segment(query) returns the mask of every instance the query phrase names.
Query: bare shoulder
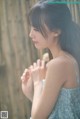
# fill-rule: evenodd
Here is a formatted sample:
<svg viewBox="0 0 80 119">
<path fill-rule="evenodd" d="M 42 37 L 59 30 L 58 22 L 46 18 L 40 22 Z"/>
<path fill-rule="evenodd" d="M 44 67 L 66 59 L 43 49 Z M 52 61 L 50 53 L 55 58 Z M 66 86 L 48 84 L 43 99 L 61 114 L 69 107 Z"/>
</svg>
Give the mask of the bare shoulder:
<svg viewBox="0 0 80 119">
<path fill-rule="evenodd" d="M 60 80 L 63 84 L 65 81 L 64 87 L 73 87 L 74 86 L 75 88 L 76 84 L 76 80 L 74 79 L 76 79 L 76 75 L 75 71 L 78 72 L 79 72 L 78 69 L 78 65 L 76 59 L 72 57 L 60 57 L 56 58 L 50 61 L 47 66 L 47 71 L 48 77 L 50 74 L 51 79 L 54 78 L 54 82 L 57 78 L 58 80 L 58 84 Z"/>
<path fill-rule="evenodd" d="M 69 63 L 70 62 L 66 59 L 62 57 L 58 57 L 58 58 L 53 59 L 47 64 L 47 68 L 50 69 L 51 68 L 52 69 L 56 69 L 54 70 L 58 69 L 61 69 L 66 68 Z"/>
<path fill-rule="evenodd" d="M 78 65 L 77 61 L 76 60 L 74 57 L 70 57 L 70 56 L 69 57 L 59 57 L 51 60 L 51 61 L 48 62 L 48 64 L 47 64 L 47 68 L 53 68 L 53 69 L 57 69 L 58 68 L 58 69 L 64 69 L 64 72 L 67 68 L 68 70 L 74 67 L 75 65 Z M 65 69 L 64 68 L 65 68 Z"/>
<path fill-rule="evenodd" d="M 58 81 L 58 84 L 60 82 L 64 83 L 66 81 L 67 77 L 67 66 L 69 61 L 66 59 L 62 57 L 57 57 L 59 58 L 56 58 L 50 61 L 47 66 L 47 74 L 45 75 L 50 78 L 46 78 L 49 79 L 50 82 L 50 79 L 54 81 L 52 82 L 56 81 L 54 80 Z M 57 79 L 58 80 L 56 80 L 56 79 Z"/>
</svg>

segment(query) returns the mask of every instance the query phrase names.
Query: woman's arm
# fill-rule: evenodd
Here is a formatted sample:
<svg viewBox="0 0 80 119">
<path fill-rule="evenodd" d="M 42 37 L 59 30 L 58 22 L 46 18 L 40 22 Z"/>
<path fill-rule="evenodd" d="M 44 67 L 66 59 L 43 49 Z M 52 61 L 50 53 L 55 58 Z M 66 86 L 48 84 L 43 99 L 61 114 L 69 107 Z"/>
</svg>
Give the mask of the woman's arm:
<svg viewBox="0 0 80 119">
<path fill-rule="evenodd" d="M 34 86 L 32 78 L 34 77 L 31 77 L 32 67 L 34 66 L 31 65 L 29 69 L 25 69 L 25 72 L 24 70 L 22 77 L 21 75 L 22 86 L 22 90 L 25 96 L 32 102 L 33 100 L 34 90 Z M 45 76 L 46 70 L 44 67 L 44 70 L 40 73 L 42 80 Z M 43 87 L 43 82 L 41 79 L 40 84 L 42 90 Z M 38 77 L 35 77 L 35 81 L 36 79 Z M 35 64 L 36 63 L 32 64 L 35 65 Z M 39 59 L 38 61 L 40 61 Z"/>
<path fill-rule="evenodd" d="M 48 66 L 47 72 L 46 76 L 45 83 L 43 90 L 43 92 L 41 88 L 40 82 L 39 84 L 38 82 L 36 83 L 35 79 L 34 80 L 34 95 L 33 100 L 32 109 L 31 113 L 32 119 L 48 119 L 48 117 L 50 114 L 55 105 L 57 100 L 62 86 L 65 82 L 66 81 L 65 72 L 65 64 L 62 60 L 61 62 L 58 58 L 58 60 L 51 61 L 49 65 Z M 35 76 L 36 76 L 38 81 L 39 81 L 39 79 L 38 75 L 39 71 L 37 72 L 37 70 L 33 72 L 36 74 L 36 75 L 34 75 L 34 78 L 35 78 Z M 42 93 L 40 93 L 41 91 L 42 91 Z M 35 73 L 36 71 L 37 73 Z"/>
<path fill-rule="evenodd" d="M 25 96 L 26 96 L 32 103 L 34 90 L 33 85 L 33 80 L 32 82 L 30 71 L 27 69 L 25 69 L 25 70 L 22 76 L 21 75 L 22 86 L 22 90 Z"/>
<path fill-rule="evenodd" d="M 30 100 L 31 100 L 32 103 L 33 99 L 34 91 L 33 81 L 31 77 L 31 75 L 32 65 L 28 68 L 30 69 L 25 69 L 25 72 L 24 70 L 22 77 L 21 75 L 22 85 L 22 90 L 25 96 Z M 45 53 L 43 56 L 44 63 L 45 61 L 46 63 L 49 61 L 49 57 L 48 53 Z M 44 67 L 44 71 L 43 69 L 41 76 L 42 79 L 45 78 L 46 71 L 46 67 Z M 42 84 L 41 87 L 42 89 L 43 85 L 42 82 L 44 81 L 41 81 L 40 84 Z M 39 61 L 40 61 L 41 64 L 41 60 L 36 60 Z M 35 65 L 35 63 L 32 64 Z"/>
</svg>

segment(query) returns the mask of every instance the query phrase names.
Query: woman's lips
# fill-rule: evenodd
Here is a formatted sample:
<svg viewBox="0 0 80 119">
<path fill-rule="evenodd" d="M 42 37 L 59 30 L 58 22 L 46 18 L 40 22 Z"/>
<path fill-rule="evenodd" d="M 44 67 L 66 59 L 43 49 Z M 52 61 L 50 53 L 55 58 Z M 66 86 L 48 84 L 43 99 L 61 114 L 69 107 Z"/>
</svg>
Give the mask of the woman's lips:
<svg viewBox="0 0 80 119">
<path fill-rule="evenodd" d="M 35 43 L 39 43 L 37 41 L 33 41 Z"/>
</svg>

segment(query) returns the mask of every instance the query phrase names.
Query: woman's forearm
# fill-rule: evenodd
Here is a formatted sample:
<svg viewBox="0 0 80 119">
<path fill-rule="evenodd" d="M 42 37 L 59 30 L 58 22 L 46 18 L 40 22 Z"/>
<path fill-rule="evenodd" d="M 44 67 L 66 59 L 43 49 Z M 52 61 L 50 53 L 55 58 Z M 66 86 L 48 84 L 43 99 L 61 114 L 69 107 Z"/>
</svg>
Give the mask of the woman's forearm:
<svg viewBox="0 0 80 119">
<path fill-rule="evenodd" d="M 32 102 L 33 100 L 33 96 L 34 90 L 33 89 L 29 89 L 29 88 L 28 86 L 25 93 L 24 91 L 25 96 Z"/>
<path fill-rule="evenodd" d="M 29 79 L 27 83 L 23 82 L 25 83 L 22 83 L 22 89 L 25 96 L 32 102 L 34 93 L 34 88 L 33 84 L 32 79 Z"/>
<path fill-rule="evenodd" d="M 33 99 L 32 108 L 31 115 L 33 119 L 36 117 L 34 117 L 36 110 L 37 104 L 39 100 L 43 90 L 43 81 L 41 81 L 36 85 L 34 85 L 34 95 Z"/>
</svg>

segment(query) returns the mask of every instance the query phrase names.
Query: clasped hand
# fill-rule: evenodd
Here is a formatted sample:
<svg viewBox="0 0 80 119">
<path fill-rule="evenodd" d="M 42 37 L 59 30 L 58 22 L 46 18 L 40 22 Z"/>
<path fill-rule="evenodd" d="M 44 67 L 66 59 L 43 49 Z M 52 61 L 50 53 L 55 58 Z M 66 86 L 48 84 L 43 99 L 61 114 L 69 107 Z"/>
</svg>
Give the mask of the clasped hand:
<svg viewBox="0 0 80 119">
<path fill-rule="evenodd" d="M 35 64 L 34 62 L 32 66 L 30 66 L 31 76 L 31 77 L 33 81 L 34 85 L 38 83 L 45 78 L 46 68 L 45 62 L 43 60 L 41 61 L 42 60 L 37 60 L 37 62 Z"/>
<path fill-rule="evenodd" d="M 25 95 L 30 99 L 32 99 L 33 92 L 34 86 L 40 83 L 41 81 L 41 80 L 45 79 L 46 71 L 46 66 L 44 61 L 39 59 L 40 60 L 36 60 L 38 61 L 32 64 L 34 65 L 32 65 L 27 69 L 25 69 L 21 77 L 22 85 L 22 90 Z"/>
<path fill-rule="evenodd" d="M 27 80 L 31 78 L 32 79 L 34 83 L 38 82 L 43 79 L 45 78 L 46 68 L 45 62 L 42 60 L 42 62 L 39 58 L 36 63 L 35 61 L 33 64 L 34 65 L 31 65 L 27 70 L 26 68 L 22 76 L 21 77 L 21 78 L 24 83 L 26 79 Z"/>
</svg>

